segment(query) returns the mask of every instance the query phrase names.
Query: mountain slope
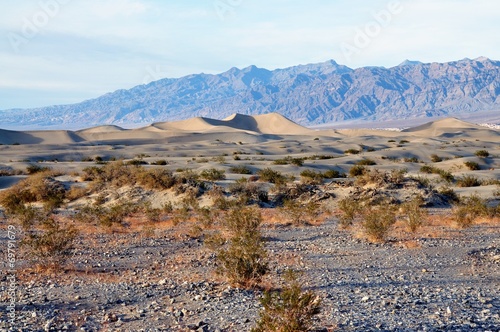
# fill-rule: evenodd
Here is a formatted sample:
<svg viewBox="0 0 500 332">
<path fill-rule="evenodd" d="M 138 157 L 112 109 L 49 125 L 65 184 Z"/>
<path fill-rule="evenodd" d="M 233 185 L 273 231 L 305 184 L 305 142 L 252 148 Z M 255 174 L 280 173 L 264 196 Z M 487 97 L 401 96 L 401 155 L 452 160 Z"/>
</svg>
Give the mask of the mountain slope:
<svg viewBox="0 0 500 332">
<path fill-rule="evenodd" d="M 174 79 L 164 79 L 127 90 L 119 90 L 95 99 L 72 105 L 55 106 L 26 110 L 11 110 L 0 112 L 2 128 L 21 125 L 40 126 L 62 126 L 77 123 L 84 127 L 107 124 L 119 125 L 179 120 L 196 117 L 225 118 L 234 113 L 251 114 L 263 114 L 277 112 L 302 125 L 310 125 L 357 119 L 380 121 L 392 119 L 407 119 L 417 117 L 454 116 L 464 113 L 500 110 L 500 62 L 484 58 L 472 60 L 466 59 L 454 62 L 425 64 L 414 61 L 407 61 L 393 68 L 365 67 L 354 70 L 331 61 L 318 64 L 304 65 L 271 71 L 253 66 L 242 69 L 233 68 L 226 72 L 216 75 L 200 74 Z"/>
</svg>

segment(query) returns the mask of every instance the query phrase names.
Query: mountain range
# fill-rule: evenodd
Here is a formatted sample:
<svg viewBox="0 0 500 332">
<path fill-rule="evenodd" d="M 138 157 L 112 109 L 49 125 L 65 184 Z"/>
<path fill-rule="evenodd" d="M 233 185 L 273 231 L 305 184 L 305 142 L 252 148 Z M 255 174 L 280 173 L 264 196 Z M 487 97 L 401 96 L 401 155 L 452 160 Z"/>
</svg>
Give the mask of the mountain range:
<svg viewBox="0 0 500 332">
<path fill-rule="evenodd" d="M 0 126 L 4 128 L 28 126 L 44 128 L 73 126 L 76 122 L 81 128 L 99 125 L 129 125 L 178 120 L 196 117 L 224 118 L 234 113 L 253 115 L 277 112 L 302 125 L 311 126 L 351 120 L 381 121 L 468 115 L 479 112 L 497 115 L 500 108 L 500 62 L 482 57 L 445 63 L 424 63 L 408 60 L 393 68 L 375 67 L 366 67 L 354 69 L 338 64 L 333 60 L 317 64 L 301 65 L 283 69 L 269 70 L 251 66 L 242 69 L 234 68 L 220 74 L 196 74 L 174 79 L 166 78 L 126 90 L 119 90 L 81 103 L 28 109 L 16 109 L 0 111 Z"/>
</svg>

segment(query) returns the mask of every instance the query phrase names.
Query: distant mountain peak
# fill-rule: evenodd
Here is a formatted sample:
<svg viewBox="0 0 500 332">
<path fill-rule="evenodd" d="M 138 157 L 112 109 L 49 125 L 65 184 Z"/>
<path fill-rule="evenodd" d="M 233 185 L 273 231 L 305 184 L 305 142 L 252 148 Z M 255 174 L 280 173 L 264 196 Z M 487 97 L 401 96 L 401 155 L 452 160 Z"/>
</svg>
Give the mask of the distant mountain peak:
<svg viewBox="0 0 500 332">
<path fill-rule="evenodd" d="M 398 65 L 401 66 L 411 66 L 422 65 L 423 63 L 419 61 L 414 61 L 406 59 L 406 60 L 402 62 L 402 63 Z"/>
<path fill-rule="evenodd" d="M 180 120 L 197 117 L 222 119 L 232 115 L 233 120 L 250 115 L 275 114 L 263 117 L 263 121 L 276 122 L 276 112 L 301 125 L 314 125 L 352 120 L 380 121 L 467 115 L 475 112 L 494 113 L 500 111 L 500 62 L 482 57 L 473 60 L 463 60 L 446 63 L 425 63 L 407 60 L 398 66 L 389 68 L 377 67 L 365 67 L 353 69 L 330 60 L 321 63 L 300 65 L 283 69 L 269 70 L 252 65 L 241 69 L 234 67 L 221 74 L 195 74 L 175 79 L 163 79 L 126 90 L 119 90 L 78 104 L 55 106 L 26 110 L 2 110 L 0 126 L 6 128 L 20 128 L 25 125 L 34 128 L 75 128 L 75 124 L 82 128 L 100 125 L 131 125 Z"/>
</svg>

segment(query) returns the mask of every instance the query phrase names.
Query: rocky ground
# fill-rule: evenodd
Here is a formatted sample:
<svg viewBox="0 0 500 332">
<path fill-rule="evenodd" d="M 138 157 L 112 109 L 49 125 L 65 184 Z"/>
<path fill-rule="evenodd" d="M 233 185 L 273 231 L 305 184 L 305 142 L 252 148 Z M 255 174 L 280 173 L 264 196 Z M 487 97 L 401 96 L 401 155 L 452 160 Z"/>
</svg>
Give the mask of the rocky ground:
<svg viewBox="0 0 500 332">
<path fill-rule="evenodd" d="M 289 267 L 303 272 L 304 287 L 317 293 L 322 298 L 322 311 L 314 323 L 318 331 L 500 331 L 500 224 L 496 222 L 482 223 L 464 230 L 436 222 L 421 229 L 417 235 L 408 234 L 401 229 L 393 234 L 385 244 L 371 244 L 357 236 L 355 231 L 340 230 L 334 217 L 319 225 L 298 227 L 266 223 L 263 230 L 271 262 L 271 273 L 263 282 L 263 288 L 280 287 L 280 274 Z M 193 239 L 187 236 L 187 228 L 181 224 L 176 227 L 158 227 L 148 232 L 102 232 L 81 238 L 66 268 L 55 272 L 39 271 L 31 267 L 19 256 L 14 273 L 17 285 L 16 316 L 13 325 L 7 316 L 8 292 L 2 291 L 0 330 L 9 331 L 250 331 L 258 317 L 261 290 L 244 290 L 231 287 L 215 273 L 215 256 L 204 244 L 204 238 Z M 432 210 L 433 221 L 444 219 L 449 210 Z M 7 257 L 7 232 L 2 232 L 2 256 Z M 9 273 L 2 273 L 2 288 L 9 288 Z M 7 230 L 8 220 L 3 219 L 1 228 Z"/>
</svg>

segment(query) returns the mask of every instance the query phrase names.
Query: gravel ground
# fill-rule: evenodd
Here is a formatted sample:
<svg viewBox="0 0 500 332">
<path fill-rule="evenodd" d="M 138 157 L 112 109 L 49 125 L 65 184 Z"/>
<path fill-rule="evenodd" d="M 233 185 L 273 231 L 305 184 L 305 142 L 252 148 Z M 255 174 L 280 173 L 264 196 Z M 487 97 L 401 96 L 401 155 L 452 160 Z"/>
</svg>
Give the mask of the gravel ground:
<svg viewBox="0 0 500 332">
<path fill-rule="evenodd" d="M 383 244 L 371 244 L 346 231 L 339 230 L 335 219 L 318 226 L 297 227 L 265 226 L 263 231 L 271 259 L 271 276 L 264 283 L 278 285 L 277 276 L 289 267 L 301 270 L 305 288 L 315 291 L 322 299 L 322 311 L 315 322 L 317 331 L 500 331 L 500 224 L 481 224 L 465 230 L 443 228 L 437 236 L 423 233 L 416 239 L 402 241 L 390 240 Z M 258 316 L 261 291 L 234 289 L 214 274 L 215 258 L 205 247 L 202 239 L 190 239 L 177 229 L 158 229 L 153 238 L 127 233 L 99 234 L 90 239 L 81 239 L 67 268 L 55 274 L 25 270 L 25 261 L 17 261 L 15 275 L 17 284 L 16 317 L 12 325 L 7 316 L 9 273 L 2 273 L 2 286 L 0 330 L 8 331 L 250 331 Z M 7 243 L 6 232 L 2 232 L 1 242 Z M 7 252 L 6 244 L 1 249 L 4 258 Z M 5 219 L 1 228 L 7 229 Z M 2 270 L 7 271 L 8 267 L 5 263 Z"/>
</svg>

